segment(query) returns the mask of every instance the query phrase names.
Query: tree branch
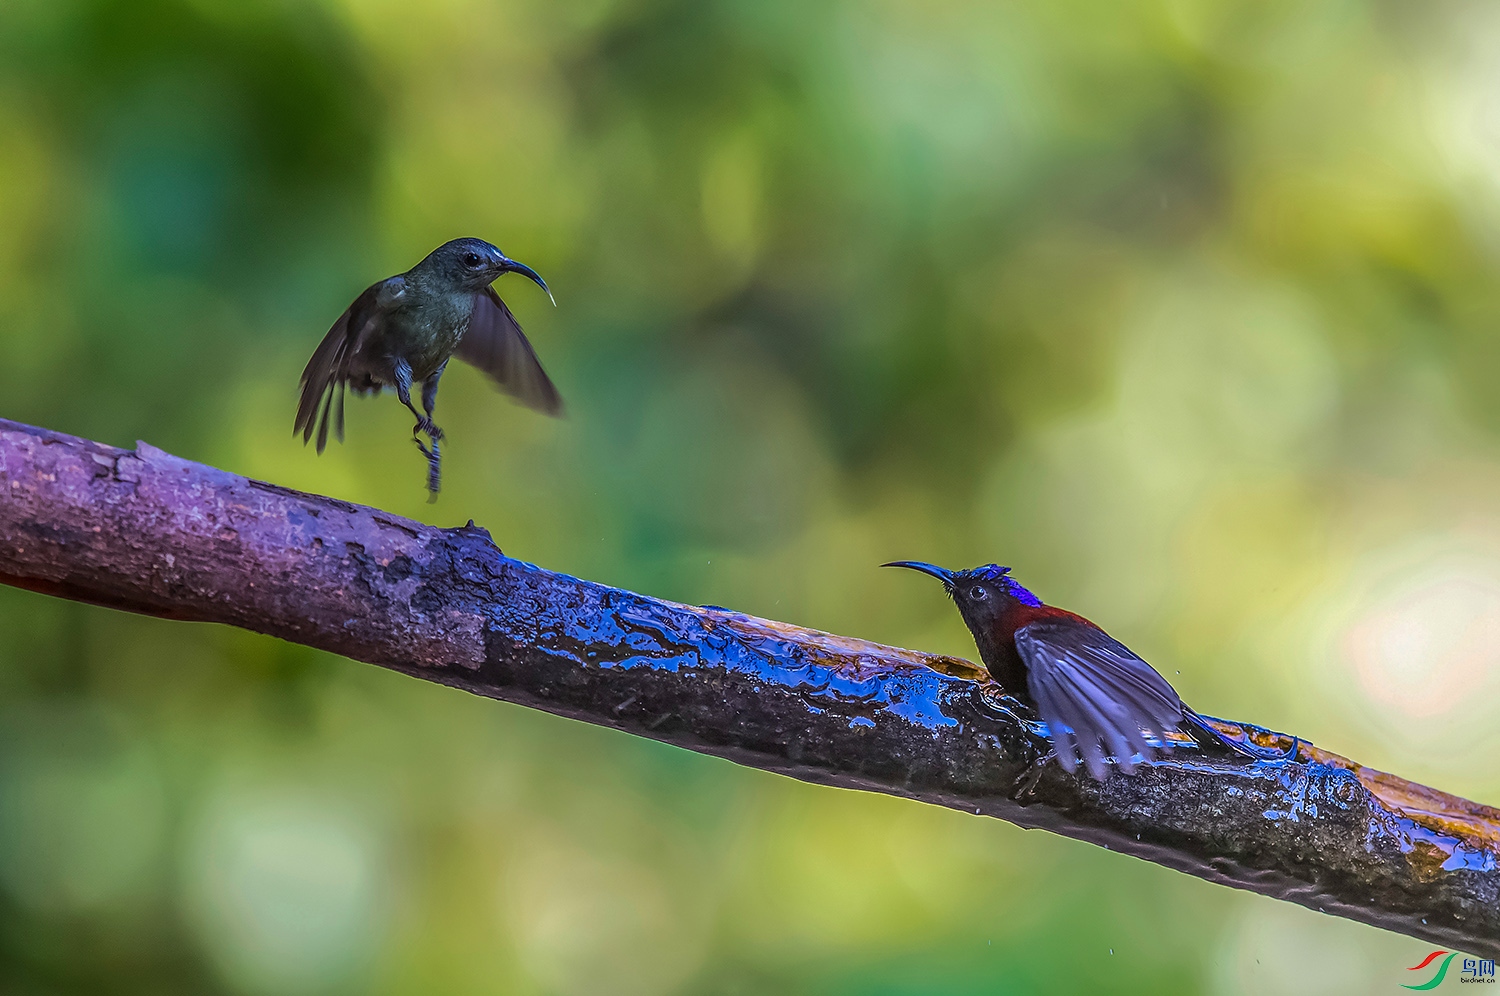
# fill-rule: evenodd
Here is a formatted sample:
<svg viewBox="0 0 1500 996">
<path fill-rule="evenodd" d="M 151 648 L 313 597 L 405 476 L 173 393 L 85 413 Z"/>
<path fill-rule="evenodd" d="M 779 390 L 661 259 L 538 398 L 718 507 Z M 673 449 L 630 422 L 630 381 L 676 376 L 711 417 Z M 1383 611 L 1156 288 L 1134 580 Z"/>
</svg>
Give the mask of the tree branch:
<svg viewBox="0 0 1500 996">
<path fill-rule="evenodd" d="M 1188 742 L 1135 777 L 1115 775 L 1101 784 L 1035 763 L 1048 749 L 1029 713 L 968 662 L 882 646 L 723 610 L 681 605 L 560 575 L 505 557 L 482 528 L 438 529 L 373 509 L 277 487 L 176 458 L 143 443 L 128 451 L 0 419 L 0 581 L 53 595 L 166 618 L 233 624 L 479 694 L 622 730 L 808 781 L 904 796 L 1070 836 L 1208 879 L 1487 956 L 1500 956 L 1500 811 L 1380 773 L 1304 743 L 1297 762 L 1254 763 Z M 1269 746 L 1288 741 L 1258 728 L 1223 725 Z"/>
</svg>

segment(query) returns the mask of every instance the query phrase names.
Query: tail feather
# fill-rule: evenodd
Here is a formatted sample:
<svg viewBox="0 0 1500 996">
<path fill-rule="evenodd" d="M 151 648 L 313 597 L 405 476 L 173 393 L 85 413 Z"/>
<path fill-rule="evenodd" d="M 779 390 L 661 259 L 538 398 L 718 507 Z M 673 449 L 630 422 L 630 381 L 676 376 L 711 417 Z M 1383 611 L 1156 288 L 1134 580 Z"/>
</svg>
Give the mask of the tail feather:
<svg viewBox="0 0 1500 996">
<path fill-rule="evenodd" d="M 336 392 L 334 385 L 330 384 L 323 394 L 320 415 L 318 419 L 317 430 L 316 451 L 319 455 L 325 450 L 328 437 L 330 412 Z"/>
<path fill-rule="evenodd" d="M 349 312 L 347 310 L 332 326 L 307 363 L 301 378 L 301 394 L 294 426 L 294 434 L 301 433 L 305 445 L 317 434 L 317 450 L 320 454 L 326 446 L 329 416 L 334 402 L 334 394 L 339 393 L 337 432 L 338 439 L 343 439 L 342 387 L 347 375 L 346 366 Z"/>
<path fill-rule="evenodd" d="M 1299 737 L 1293 736 L 1291 745 L 1284 751 L 1268 748 L 1264 748 L 1249 742 L 1241 743 L 1227 737 L 1209 722 L 1208 718 L 1199 714 L 1183 703 L 1183 716 L 1199 729 L 1213 737 L 1216 741 L 1245 756 L 1260 761 L 1293 761 L 1299 753 L 1301 742 Z"/>
<path fill-rule="evenodd" d="M 335 423 L 334 430 L 336 437 L 341 444 L 345 439 L 345 390 L 347 379 L 340 379 L 338 386 L 338 396 L 335 411 Z"/>
</svg>

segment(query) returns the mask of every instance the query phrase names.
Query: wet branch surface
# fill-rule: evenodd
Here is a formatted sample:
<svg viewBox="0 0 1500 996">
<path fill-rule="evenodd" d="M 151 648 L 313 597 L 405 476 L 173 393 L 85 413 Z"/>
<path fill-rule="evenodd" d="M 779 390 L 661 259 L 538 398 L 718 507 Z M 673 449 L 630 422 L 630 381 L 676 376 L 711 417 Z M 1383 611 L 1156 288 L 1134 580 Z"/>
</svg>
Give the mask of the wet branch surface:
<svg viewBox="0 0 1500 996">
<path fill-rule="evenodd" d="M 1100 785 L 1049 763 L 1028 781 L 1047 745 L 1028 713 L 969 662 L 893 648 L 722 610 L 681 605 L 561 575 L 504 556 L 483 528 L 438 529 L 374 509 L 259 482 L 174 457 L 145 444 L 129 451 L 0 419 L 0 582 L 146 615 L 236 625 L 478 694 L 613 728 L 812 782 L 898 795 L 1056 832 L 1218 882 L 1490 957 L 1500 956 L 1500 811 L 1414 784 L 1305 744 L 1295 762 L 1256 762 L 1187 743 L 1134 778 L 1114 774 Z M 1288 740 L 1256 728 L 1223 725 L 1270 747 Z"/>
</svg>

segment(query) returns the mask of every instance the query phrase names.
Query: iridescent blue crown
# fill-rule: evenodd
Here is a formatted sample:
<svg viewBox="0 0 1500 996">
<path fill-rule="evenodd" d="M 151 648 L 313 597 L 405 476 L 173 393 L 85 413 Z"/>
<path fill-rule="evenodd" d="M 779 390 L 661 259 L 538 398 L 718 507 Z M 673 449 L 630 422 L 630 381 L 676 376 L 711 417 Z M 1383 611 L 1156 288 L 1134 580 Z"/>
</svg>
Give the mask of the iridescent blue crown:
<svg viewBox="0 0 1500 996">
<path fill-rule="evenodd" d="M 1043 605 L 1042 601 L 1033 593 L 1008 576 L 1012 570 L 1008 567 L 995 564 L 990 564 L 975 568 L 967 572 L 971 577 L 988 582 L 1003 584 L 1008 594 L 1025 605 L 1036 606 Z"/>
</svg>

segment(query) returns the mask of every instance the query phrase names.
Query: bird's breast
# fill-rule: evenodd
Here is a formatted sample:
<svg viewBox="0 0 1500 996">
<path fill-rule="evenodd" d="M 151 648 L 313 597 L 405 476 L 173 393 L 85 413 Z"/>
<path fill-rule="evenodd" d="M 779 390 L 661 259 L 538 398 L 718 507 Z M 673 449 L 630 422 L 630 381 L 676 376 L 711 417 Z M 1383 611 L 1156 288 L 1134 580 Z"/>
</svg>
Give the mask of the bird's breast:
<svg viewBox="0 0 1500 996">
<path fill-rule="evenodd" d="M 423 308 L 409 308 L 392 323 L 400 328 L 391 345 L 411 366 L 413 381 L 424 381 L 436 372 L 454 353 L 468 328 L 472 310 L 438 306 Z"/>
<path fill-rule="evenodd" d="M 996 617 L 994 625 L 984 641 L 979 641 L 981 656 L 992 677 L 1002 684 L 1009 693 L 1025 701 L 1030 699 L 1027 683 L 1027 668 L 1016 647 L 1015 636 L 1017 631 L 1028 624 L 1044 619 L 1065 621 L 1080 625 L 1094 627 L 1091 622 L 1069 611 L 1046 605 L 1033 606 L 1016 601 Z"/>
</svg>

